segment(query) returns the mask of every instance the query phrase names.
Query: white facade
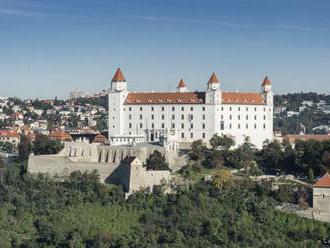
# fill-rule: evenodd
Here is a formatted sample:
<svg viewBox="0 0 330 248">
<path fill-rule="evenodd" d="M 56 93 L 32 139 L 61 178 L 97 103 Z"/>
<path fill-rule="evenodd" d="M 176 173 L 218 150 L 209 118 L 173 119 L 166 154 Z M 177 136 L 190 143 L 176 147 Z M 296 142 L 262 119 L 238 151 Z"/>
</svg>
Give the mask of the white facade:
<svg viewBox="0 0 330 248">
<path fill-rule="evenodd" d="M 190 143 L 201 138 L 206 144 L 214 134 L 225 134 L 233 136 L 237 145 L 241 144 L 248 136 L 253 144 L 260 148 L 265 140 L 272 140 L 273 136 L 273 95 L 270 84 L 264 85 L 261 93 L 247 93 L 225 92 L 221 90 L 220 83 L 213 74 L 207 86 L 206 92 L 192 92 L 180 91 L 180 89 L 176 92 L 164 92 L 134 93 L 128 91 L 126 81 L 120 72 L 121 80 L 116 79 L 117 72 L 112 83 L 109 93 L 109 140 L 111 144 L 116 145 L 128 144 L 132 141 L 132 137 L 141 137 L 138 142 L 144 141 L 149 142 L 157 142 L 161 137 L 165 136 L 168 131 L 175 132 L 179 143 Z"/>
</svg>

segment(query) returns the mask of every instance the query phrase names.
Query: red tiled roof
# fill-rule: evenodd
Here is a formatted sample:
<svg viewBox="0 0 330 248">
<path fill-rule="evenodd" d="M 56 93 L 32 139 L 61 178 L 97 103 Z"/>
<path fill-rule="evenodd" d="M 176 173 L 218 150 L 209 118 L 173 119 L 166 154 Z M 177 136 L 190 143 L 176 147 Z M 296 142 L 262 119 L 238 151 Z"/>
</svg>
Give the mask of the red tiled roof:
<svg viewBox="0 0 330 248">
<path fill-rule="evenodd" d="M 52 132 L 51 132 L 48 137 L 51 139 L 55 140 L 64 141 L 72 141 L 72 139 L 71 135 L 61 130 L 56 130 Z"/>
<path fill-rule="evenodd" d="M 103 144 L 107 142 L 107 138 L 103 135 L 101 134 L 97 134 L 99 135 L 96 135 L 93 141 L 93 143 L 103 143 Z"/>
<path fill-rule="evenodd" d="M 139 105 L 140 104 L 205 104 L 205 92 L 186 92 L 182 93 L 176 92 L 152 92 L 148 93 L 129 93 L 124 103 L 130 105 L 135 104 Z M 237 104 L 256 105 L 260 105 L 265 104 L 264 100 L 259 93 L 246 93 L 226 92 L 222 92 L 222 104 Z"/>
<path fill-rule="evenodd" d="M 267 76 L 266 76 L 262 84 L 262 86 L 269 85 L 271 85 L 271 81 L 269 80 Z"/>
<path fill-rule="evenodd" d="M 129 93 L 126 99 L 125 104 L 203 104 L 204 102 L 205 96 L 205 92 L 182 92 L 184 93 L 176 92 L 159 92 L 155 93 L 151 92 L 152 93 Z"/>
<path fill-rule="evenodd" d="M 18 133 L 12 130 L 0 130 L 0 136 L 3 137 L 14 137 L 18 138 L 20 136 L 17 134 Z"/>
<path fill-rule="evenodd" d="M 120 68 L 118 68 L 112 80 L 112 82 L 125 82 L 126 80 Z"/>
<path fill-rule="evenodd" d="M 327 172 L 323 177 L 318 180 L 313 186 L 316 187 L 321 187 L 330 188 L 330 176 Z"/>
<path fill-rule="evenodd" d="M 178 85 L 178 88 L 182 88 L 186 87 L 186 85 L 183 79 L 181 79 Z"/>
<path fill-rule="evenodd" d="M 215 83 L 220 83 L 220 82 L 217 77 L 215 73 L 212 73 L 211 77 L 208 82 L 208 84 Z"/>
<path fill-rule="evenodd" d="M 223 92 L 222 95 L 222 103 L 225 104 L 241 104 L 260 105 L 265 104 L 265 102 L 261 94 L 257 93 L 229 92 Z"/>
</svg>

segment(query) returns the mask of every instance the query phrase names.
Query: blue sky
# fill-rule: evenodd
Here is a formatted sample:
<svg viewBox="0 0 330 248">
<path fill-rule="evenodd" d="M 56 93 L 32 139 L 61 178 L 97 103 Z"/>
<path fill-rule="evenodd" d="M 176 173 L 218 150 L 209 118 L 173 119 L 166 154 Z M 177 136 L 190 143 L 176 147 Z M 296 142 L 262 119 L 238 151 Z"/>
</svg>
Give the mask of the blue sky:
<svg viewBox="0 0 330 248">
<path fill-rule="evenodd" d="M 26 98 L 67 97 L 69 92 L 74 89 L 92 92 L 109 88 L 111 79 L 117 67 L 121 67 L 129 83 L 129 89 L 138 91 L 159 90 L 174 90 L 180 78 L 184 78 L 190 90 L 203 90 L 210 74 L 214 71 L 223 82 L 222 89 L 227 90 L 254 91 L 259 90 L 261 81 L 266 74 L 272 79 L 275 93 L 307 91 L 330 92 L 330 0 L 324 0 L 143 0 L 0 0 L 0 96 L 17 96 Z"/>
</svg>

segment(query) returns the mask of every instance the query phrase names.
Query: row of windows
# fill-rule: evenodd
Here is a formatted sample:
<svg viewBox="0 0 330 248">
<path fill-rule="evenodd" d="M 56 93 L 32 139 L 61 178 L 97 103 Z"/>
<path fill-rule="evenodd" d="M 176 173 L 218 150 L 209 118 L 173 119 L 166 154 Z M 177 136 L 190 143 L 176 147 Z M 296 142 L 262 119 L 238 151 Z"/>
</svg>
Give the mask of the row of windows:
<svg viewBox="0 0 330 248">
<path fill-rule="evenodd" d="M 224 130 L 224 123 L 222 120 L 220 123 L 220 130 Z M 184 123 L 181 123 L 181 129 L 184 129 L 185 127 Z M 237 125 L 238 130 L 239 129 L 241 129 L 241 125 L 239 122 Z M 164 129 L 166 124 L 162 123 L 161 126 L 162 129 Z M 194 126 L 191 122 L 190 127 L 190 129 L 194 129 Z M 141 123 L 139 123 L 139 128 L 143 128 L 143 124 Z M 175 123 L 172 123 L 171 128 L 176 128 L 175 125 Z M 155 127 L 154 123 L 152 123 L 151 126 L 152 129 L 156 128 Z M 248 129 L 249 129 L 249 124 L 245 124 L 245 128 Z M 205 123 L 202 123 L 202 129 L 205 129 Z M 132 123 L 129 123 L 129 127 L 131 130 L 132 126 Z M 232 125 L 230 122 L 229 127 L 229 129 L 232 129 Z M 254 129 L 257 129 L 257 124 L 254 124 Z M 266 124 L 263 124 L 263 129 L 267 128 L 266 127 Z"/>
<path fill-rule="evenodd" d="M 165 111 L 165 107 L 163 105 L 161 108 L 161 111 Z M 176 111 L 176 109 L 173 105 L 172 107 L 172 111 Z M 154 111 L 155 109 L 155 107 L 151 107 L 151 111 Z M 193 111 L 194 109 L 194 107 L 190 107 L 190 111 Z M 186 109 L 183 107 L 181 107 L 181 111 L 183 111 Z M 131 111 L 132 111 L 132 107 L 129 107 L 128 110 Z M 143 107 L 140 107 L 140 111 L 143 111 Z M 205 111 L 205 107 L 202 107 L 202 111 Z M 124 110 L 125 112 L 125 107 Z"/>
<path fill-rule="evenodd" d="M 193 120 L 194 116 L 192 114 L 188 116 L 189 120 Z M 140 114 L 139 117 L 140 120 L 142 120 L 144 115 Z M 205 114 L 203 114 L 202 117 L 203 120 L 207 119 L 206 118 Z M 183 119 L 184 121 L 185 117 L 182 113 L 181 118 L 182 121 Z M 161 119 L 163 120 L 165 119 L 165 115 L 161 115 Z M 130 113 L 129 115 L 129 120 L 133 119 L 132 118 L 132 116 Z M 154 114 L 151 115 L 151 120 L 154 120 Z M 246 115 L 245 118 L 247 120 L 249 120 L 249 115 Z M 237 116 L 238 120 L 241 120 L 241 116 L 239 115 Z M 175 120 L 175 116 L 173 113 L 172 118 L 172 120 Z M 229 115 L 229 120 L 232 120 L 232 115 Z M 254 120 L 257 120 L 257 115 L 254 115 Z M 263 120 L 266 120 L 266 115 L 263 115 Z M 223 114 L 222 116 L 221 114 L 221 120 L 225 119 L 224 118 Z"/>
<path fill-rule="evenodd" d="M 239 114 L 237 117 L 238 120 L 241 120 L 241 116 Z M 249 120 L 249 115 L 246 115 L 245 118 L 247 120 Z M 232 115 L 229 115 L 229 120 L 232 120 Z M 257 115 L 254 115 L 254 120 L 257 120 Z M 263 120 L 266 120 L 266 115 L 263 115 Z M 224 118 L 224 117 L 222 114 L 221 117 L 222 121 Z"/>
<path fill-rule="evenodd" d="M 191 120 L 193 120 L 194 116 L 192 115 L 188 115 L 188 119 Z M 139 116 L 140 121 L 141 120 L 143 119 L 143 115 L 141 113 Z M 185 118 L 186 117 L 182 114 L 181 116 L 181 120 L 184 120 Z M 202 118 L 204 121 L 206 118 L 206 117 L 203 113 Z M 152 113 L 151 117 L 151 120 L 154 120 L 154 115 Z M 172 117 L 172 120 L 175 120 L 175 115 L 173 113 Z M 162 120 L 166 119 L 165 118 L 165 115 L 161 115 Z M 132 116 L 130 113 L 129 115 L 129 120 L 133 119 L 132 118 Z"/>
<path fill-rule="evenodd" d="M 179 107 L 178 107 L 172 106 L 172 111 L 176 111 L 177 110 L 181 108 Z M 165 111 L 165 107 L 163 105 L 161 108 L 161 111 Z M 248 111 L 249 111 L 250 108 L 249 107 L 245 107 L 245 110 Z M 182 106 L 181 109 L 181 111 L 184 111 L 185 109 L 186 108 Z M 191 106 L 190 109 L 190 111 L 193 111 L 194 109 L 195 108 Z M 241 111 L 241 107 L 240 106 L 236 108 L 238 109 L 236 110 Z M 155 111 L 155 107 L 151 107 L 151 111 Z M 229 107 L 229 111 L 232 111 L 233 109 L 233 107 Z M 143 107 L 139 107 L 140 111 L 143 111 Z M 257 107 L 254 107 L 254 111 L 256 112 L 257 111 Z M 263 111 L 265 112 L 266 111 L 266 107 L 263 107 Z M 221 110 L 222 111 L 224 111 L 224 107 L 222 105 Z M 129 107 L 128 110 L 131 111 L 132 111 L 132 107 Z M 205 107 L 202 107 L 202 111 L 205 111 Z M 124 108 L 124 112 L 126 109 L 127 108 Z M 269 110 L 271 110 L 270 108 Z"/>
</svg>

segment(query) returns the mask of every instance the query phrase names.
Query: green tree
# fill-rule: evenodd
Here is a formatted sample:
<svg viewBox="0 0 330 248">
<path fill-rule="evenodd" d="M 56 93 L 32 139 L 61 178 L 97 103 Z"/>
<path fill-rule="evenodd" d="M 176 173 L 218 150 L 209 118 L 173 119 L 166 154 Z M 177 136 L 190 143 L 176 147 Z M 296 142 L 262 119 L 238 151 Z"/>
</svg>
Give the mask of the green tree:
<svg viewBox="0 0 330 248">
<path fill-rule="evenodd" d="M 251 163 L 254 160 L 255 156 L 255 148 L 253 144 L 251 144 L 250 139 L 247 137 L 244 142 L 237 150 L 239 158 L 239 163 L 240 167 L 245 169 L 246 173 L 250 169 Z"/>
<path fill-rule="evenodd" d="M 165 155 L 163 155 L 160 151 L 156 150 L 147 158 L 145 165 L 146 169 L 149 170 L 170 170 L 168 163 L 167 163 Z"/>
<path fill-rule="evenodd" d="M 221 189 L 222 189 L 227 186 L 231 184 L 233 179 L 232 175 L 230 171 L 226 169 L 219 169 L 215 174 L 213 178 L 213 183 L 216 188 Z"/>
<path fill-rule="evenodd" d="M 59 141 L 49 139 L 48 136 L 40 134 L 38 134 L 33 144 L 33 150 L 36 155 L 55 154 L 57 154 L 63 147 L 62 143 Z"/>
<path fill-rule="evenodd" d="M 197 160 L 202 159 L 206 150 L 206 146 L 204 145 L 202 140 L 196 140 L 198 141 L 193 141 L 191 145 L 191 157 L 193 160 Z"/>
<path fill-rule="evenodd" d="M 24 160 L 27 159 L 32 149 L 31 144 L 29 140 L 25 135 L 21 135 L 20 140 L 20 142 L 18 146 L 19 157 Z"/>
<path fill-rule="evenodd" d="M 210 144 L 214 150 L 219 148 L 223 150 L 228 150 L 233 146 L 235 145 L 235 141 L 234 140 L 231 136 L 227 135 L 223 135 L 219 136 L 218 134 L 214 134 L 212 138 L 210 140 Z"/>
</svg>

